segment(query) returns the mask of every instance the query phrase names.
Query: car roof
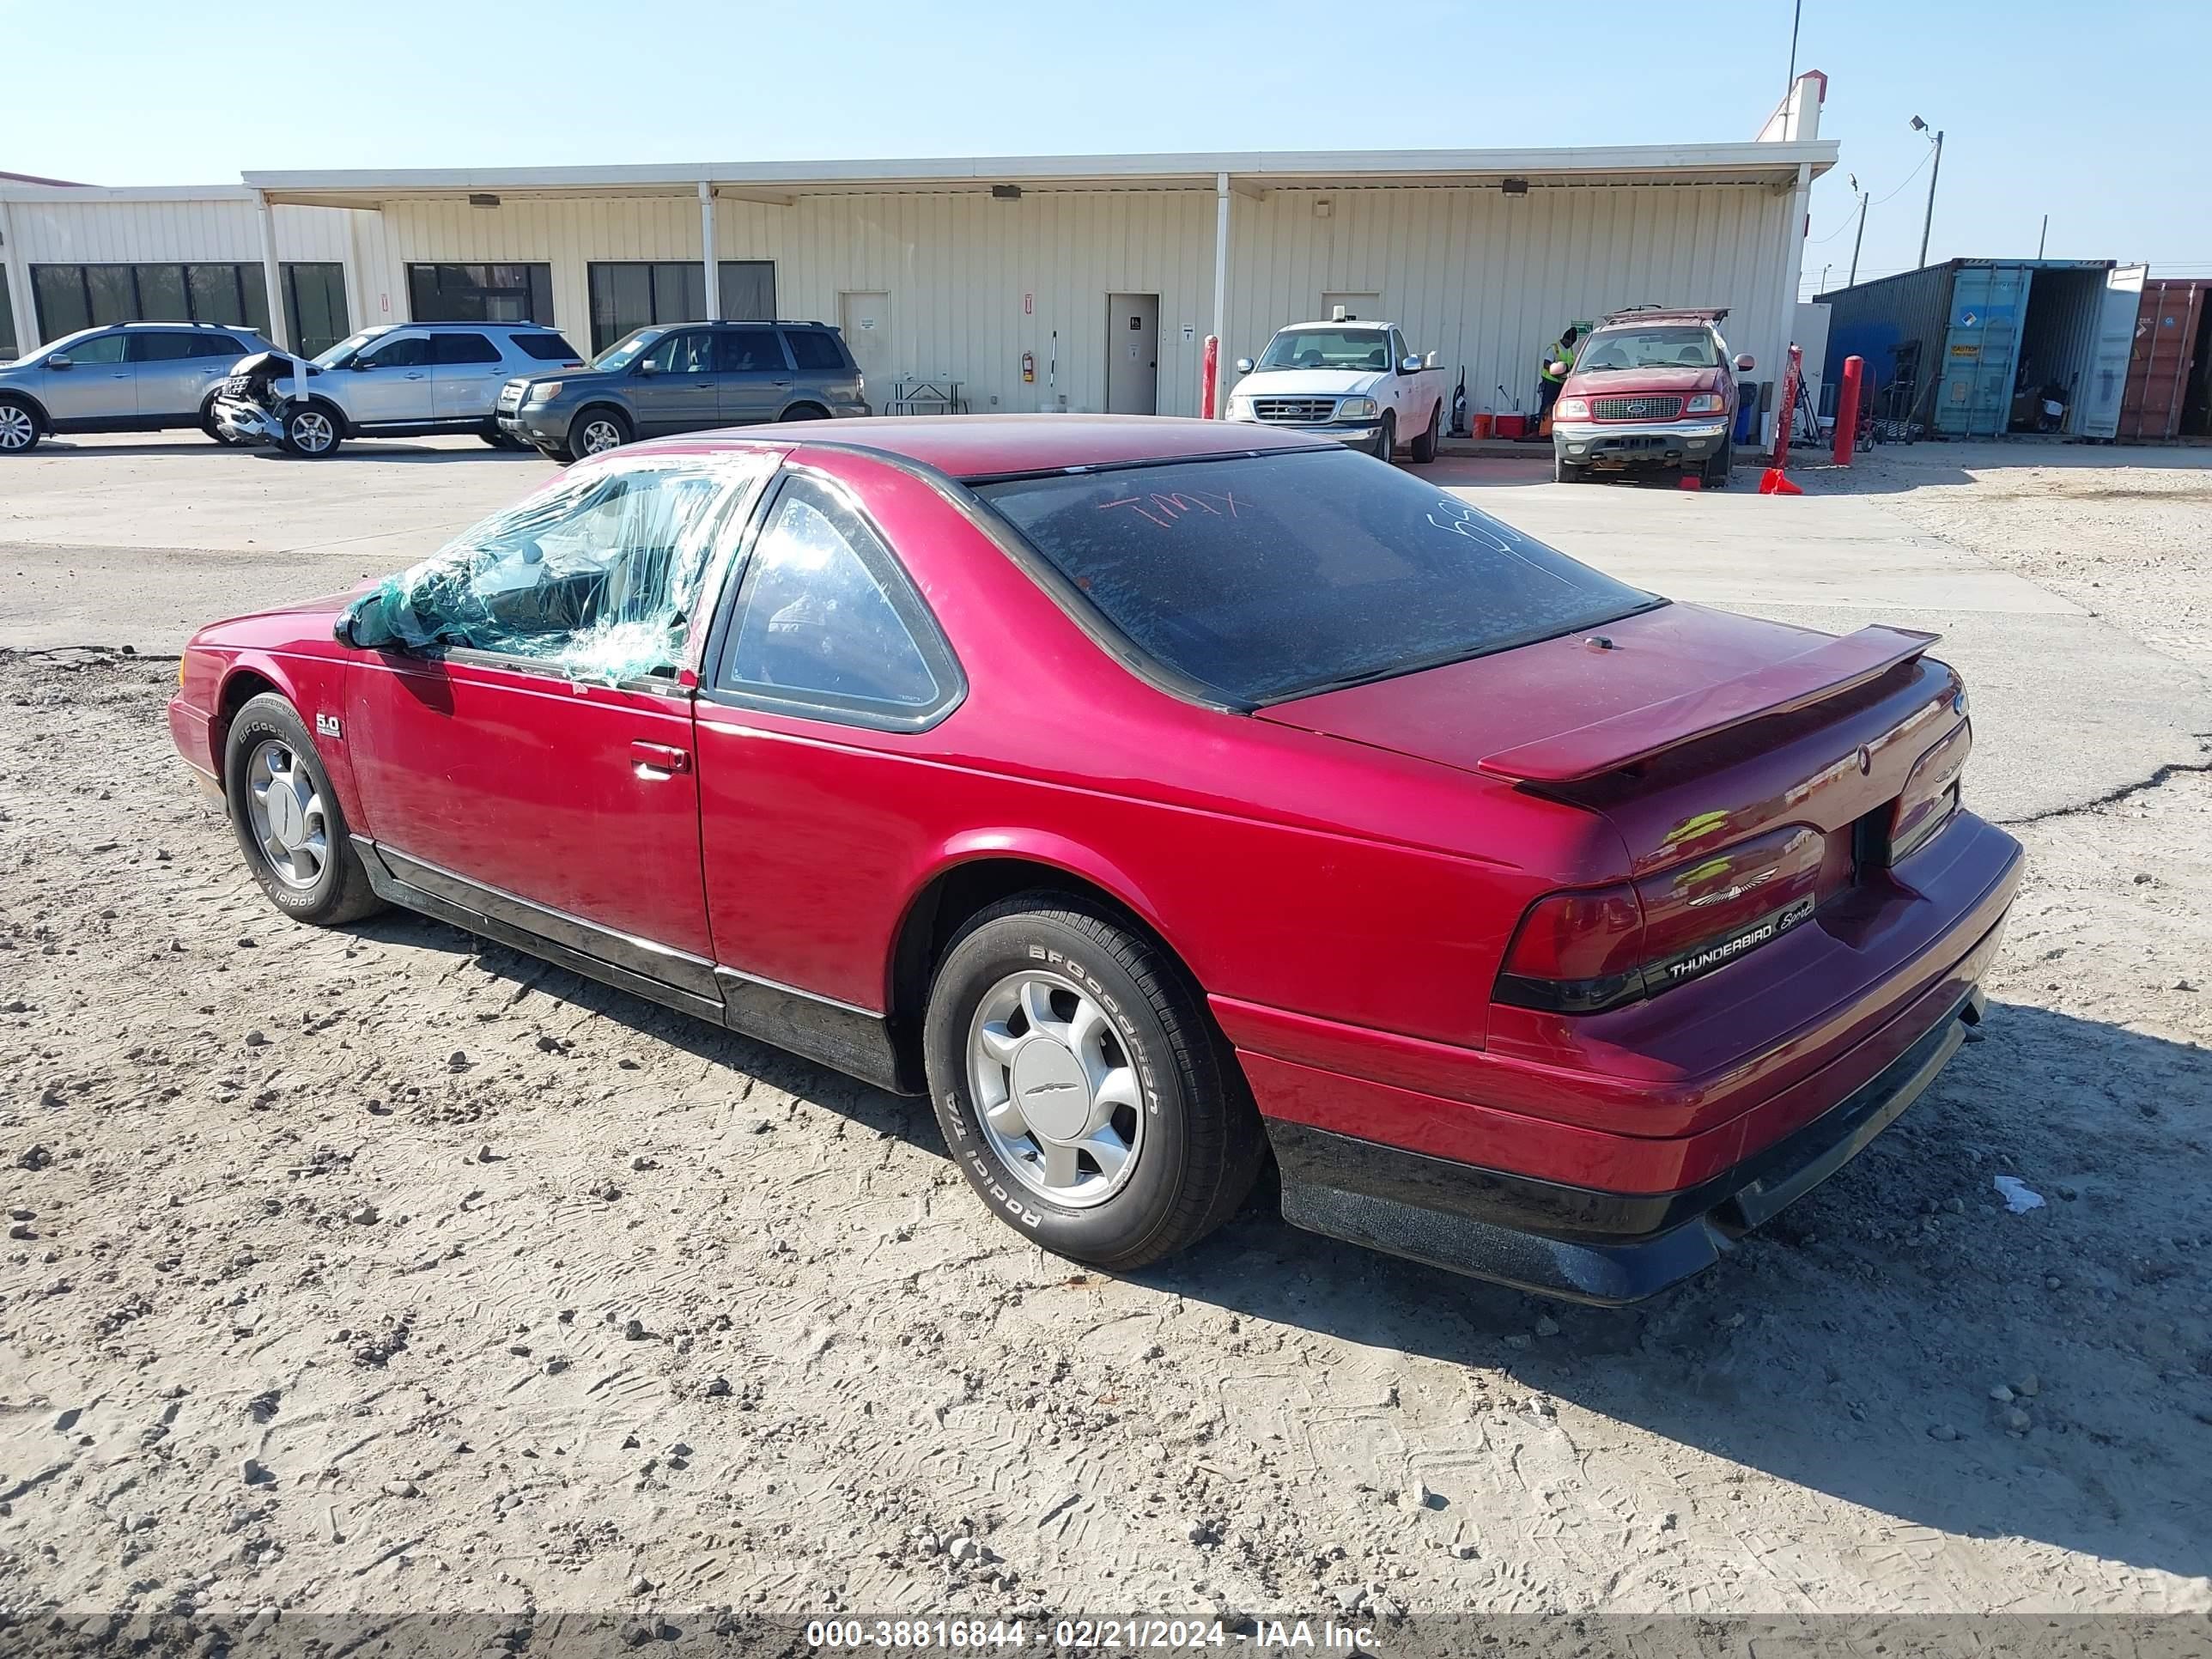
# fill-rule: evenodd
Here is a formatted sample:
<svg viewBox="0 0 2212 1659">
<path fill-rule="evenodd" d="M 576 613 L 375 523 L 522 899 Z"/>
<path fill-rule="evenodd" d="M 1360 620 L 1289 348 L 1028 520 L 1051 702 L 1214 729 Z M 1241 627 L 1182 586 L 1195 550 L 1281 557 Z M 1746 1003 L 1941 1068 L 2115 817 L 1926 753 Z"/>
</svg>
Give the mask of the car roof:
<svg viewBox="0 0 2212 1659">
<path fill-rule="evenodd" d="M 612 453 L 621 455 L 735 450 L 765 442 L 796 447 L 854 450 L 913 461 L 965 482 L 1077 470 L 1249 454 L 1337 448 L 1338 444 L 1253 424 L 1158 416 L 1071 414 L 1004 414 L 938 416 L 860 417 L 805 425 L 757 426 L 660 440 Z"/>
</svg>

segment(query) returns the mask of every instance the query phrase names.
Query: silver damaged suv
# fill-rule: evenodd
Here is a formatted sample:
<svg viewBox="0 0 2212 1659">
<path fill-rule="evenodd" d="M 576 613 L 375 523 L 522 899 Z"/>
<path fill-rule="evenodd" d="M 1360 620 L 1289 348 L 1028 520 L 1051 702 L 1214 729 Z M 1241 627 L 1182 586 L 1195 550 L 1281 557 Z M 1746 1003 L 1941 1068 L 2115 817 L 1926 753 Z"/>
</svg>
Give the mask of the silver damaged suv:
<svg viewBox="0 0 2212 1659">
<path fill-rule="evenodd" d="M 497 447 L 520 447 L 501 433 L 495 419 L 495 402 L 502 386 L 518 374 L 582 367 L 582 358 L 559 332 L 539 324 L 472 323 L 396 324 L 363 330 L 314 358 L 301 375 L 293 359 L 278 352 L 240 362 L 214 402 L 218 428 L 236 441 L 273 443 L 300 457 L 319 459 L 334 453 L 344 438 L 473 432 Z"/>
</svg>

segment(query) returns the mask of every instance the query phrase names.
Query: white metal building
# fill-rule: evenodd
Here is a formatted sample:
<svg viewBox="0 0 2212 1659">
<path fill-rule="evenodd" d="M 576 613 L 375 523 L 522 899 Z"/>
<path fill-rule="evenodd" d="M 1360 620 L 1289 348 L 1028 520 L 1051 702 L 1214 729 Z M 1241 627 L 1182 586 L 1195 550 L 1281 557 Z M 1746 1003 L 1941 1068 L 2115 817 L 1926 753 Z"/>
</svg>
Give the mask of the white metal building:
<svg viewBox="0 0 2212 1659">
<path fill-rule="evenodd" d="M 109 191 L 0 181 L 0 234 L 8 300 L 0 348 L 21 350 L 86 322 L 173 314 L 277 327 L 295 349 L 313 349 L 353 326 L 409 320 L 536 318 L 590 350 L 636 324 L 720 315 L 816 319 L 842 325 L 879 404 L 901 376 L 955 380 L 968 409 L 1197 412 L 1202 338 L 1218 331 L 1224 361 L 1257 351 L 1275 327 L 1346 303 L 1357 316 L 1392 319 L 1466 380 L 1471 409 L 1532 407 L 1538 352 L 1568 321 L 1639 302 L 1728 306 L 1729 343 L 1777 377 L 1794 313 L 1811 180 L 1837 159 L 1817 130 L 1825 77 L 1803 76 L 1755 141 L 1740 143 L 1587 149 L 1006 158 L 946 161 L 248 173 L 240 187 Z"/>
</svg>

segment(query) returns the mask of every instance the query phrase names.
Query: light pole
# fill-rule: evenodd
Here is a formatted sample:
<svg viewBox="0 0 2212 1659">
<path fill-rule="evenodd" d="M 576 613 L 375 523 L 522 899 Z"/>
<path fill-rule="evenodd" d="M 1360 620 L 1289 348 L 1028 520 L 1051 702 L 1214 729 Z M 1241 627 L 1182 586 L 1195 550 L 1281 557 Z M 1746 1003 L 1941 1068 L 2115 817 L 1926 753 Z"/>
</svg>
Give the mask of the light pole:
<svg viewBox="0 0 2212 1659">
<path fill-rule="evenodd" d="M 1923 233 L 1918 265 L 1925 267 L 1934 204 L 1940 169 L 1944 135 L 1941 130 L 1933 130 L 1930 140 L 1934 146 L 1934 155 L 1923 223 Z M 1911 129 L 1929 135 L 1931 131 L 1923 118 L 1916 115 L 1910 118 Z"/>
<path fill-rule="evenodd" d="M 1859 221 L 1855 240 L 1850 276 L 1846 286 L 1856 285 L 1856 276 L 1863 241 L 1869 195 L 1857 186 L 1855 174 L 1847 175 L 1852 190 L 1858 199 L 1859 210 Z"/>
</svg>

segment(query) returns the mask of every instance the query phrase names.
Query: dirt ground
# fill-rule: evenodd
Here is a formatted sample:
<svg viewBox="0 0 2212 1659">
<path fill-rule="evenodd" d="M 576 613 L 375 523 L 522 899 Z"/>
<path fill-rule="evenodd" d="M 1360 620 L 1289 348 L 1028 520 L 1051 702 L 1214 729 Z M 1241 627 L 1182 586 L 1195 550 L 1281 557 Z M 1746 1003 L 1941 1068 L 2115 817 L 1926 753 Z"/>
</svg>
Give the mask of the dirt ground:
<svg viewBox="0 0 2212 1659">
<path fill-rule="evenodd" d="M 489 1615 L 509 1650 L 568 1610 L 616 1610 L 652 1632 L 708 1607 L 769 1613 L 1306 1613 L 1413 1629 L 1444 1613 L 2206 1613 L 2212 1585 L 2212 777 L 2187 759 L 2112 799 L 2018 823 L 2032 860 L 1978 1040 L 1871 1151 L 1691 1285 L 1626 1311 L 1557 1306 L 1297 1233 L 1258 1201 L 1185 1261 L 1120 1280 L 1044 1256 L 978 1212 L 925 1109 L 423 920 L 392 914 L 340 933 L 289 926 L 259 897 L 217 811 L 187 786 L 162 726 L 169 664 L 65 650 L 0 655 L 0 1153 L 10 1234 L 0 1262 L 0 1603 L 129 1631 L 181 1612 L 222 1626 L 362 1610 Z M 2208 475 L 2101 466 L 1966 470 L 1932 449 L 1865 466 L 1850 480 L 1916 525 L 2061 591 L 2174 659 L 2178 686 L 2204 665 Z M 2014 1214 L 1997 1180 L 2014 1176 L 2045 1201 Z"/>
</svg>

